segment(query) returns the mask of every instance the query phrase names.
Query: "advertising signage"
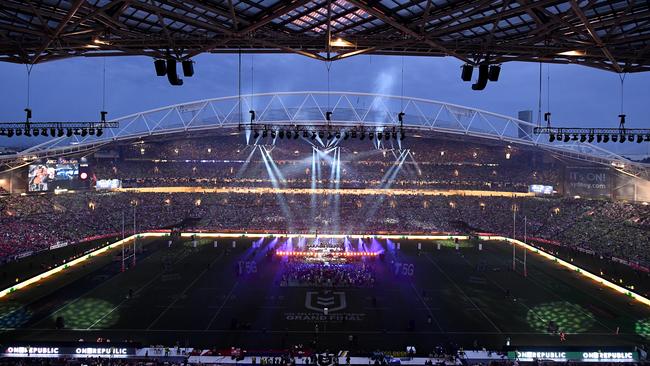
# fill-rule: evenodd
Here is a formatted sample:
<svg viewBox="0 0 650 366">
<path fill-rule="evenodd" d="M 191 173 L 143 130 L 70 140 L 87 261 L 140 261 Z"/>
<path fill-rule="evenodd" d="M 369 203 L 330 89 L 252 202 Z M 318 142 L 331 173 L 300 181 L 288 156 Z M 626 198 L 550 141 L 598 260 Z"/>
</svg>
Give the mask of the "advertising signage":
<svg viewBox="0 0 650 366">
<path fill-rule="evenodd" d="M 45 346 L 10 346 L 2 348 L 2 357 L 41 358 L 72 357 L 87 358 L 85 357 L 100 358 L 124 358 L 136 355 L 136 348 L 132 347 L 121 347 L 123 346 L 107 347 L 89 346 L 81 345 L 78 347 L 49 345 Z"/>
<path fill-rule="evenodd" d="M 626 351 L 611 352 L 593 351 L 576 351 L 554 350 L 519 350 L 508 352 L 508 358 L 512 360 L 516 360 L 528 362 L 536 360 L 562 362 L 570 361 L 575 362 L 606 362 L 610 363 L 615 362 L 635 362 L 639 361 L 638 352 Z"/>
</svg>

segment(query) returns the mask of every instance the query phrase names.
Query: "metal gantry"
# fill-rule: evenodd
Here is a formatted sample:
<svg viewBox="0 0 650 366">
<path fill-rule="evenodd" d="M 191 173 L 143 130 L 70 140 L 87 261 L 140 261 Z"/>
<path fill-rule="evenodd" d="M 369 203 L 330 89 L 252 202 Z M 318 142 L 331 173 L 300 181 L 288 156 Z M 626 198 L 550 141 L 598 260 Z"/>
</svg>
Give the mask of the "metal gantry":
<svg viewBox="0 0 650 366">
<path fill-rule="evenodd" d="M 419 0 L 126 0 L 1 0 L 0 5 L 0 61 L 30 64 L 77 56 L 145 55 L 160 58 L 188 59 L 203 52 L 295 53 L 321 60 L 336 60 L 360 54 L 452 56 L 471 64 L 525 61 L 578 64 L 619 72 L 650 71 L 650 2 L 629 0 Z"/>
<path fill-rule="evenodd" d="M 121 117 L 110 121 L 119 124 L 119 128 L 109 129 L 100 137 L 87 135 L 55 138 L 22 151 L 15 155 L 3 157 L 3 161 L 24 161 L 42 157 L 74 153 L 90 150 L 115 142 L 136 140 L 154 136 L 161 136 L 187 132 L 224 129 L 228 132 L 237 131 L 242 124 L 251 124 L 249 111 L 256 111 L 255 121 L 246 129 L 253 130 L 271 126 L 299 126 L 302 131 L 330 126 L 344 131 L 360 127 L 379 131 L 401 126 L 397 116 L 403 112 L 403 127 L 412 135 L 442 134 L 473 137 L 515 144 L 535 146 L 563 156 L 607 165 L 632 166 L 636 164 L 621 156 L 593 144 L 574 141 L 548 143 L 548 136 L 534 133 L 535 124 L 507 116 L 469 107 L 427 99 L 366 93 L 307 91 L 251 94 L 208 99 L 158 108 Z M 326 119 L 327 112 L 332 112 L 330 120 Z"/>
</svg>

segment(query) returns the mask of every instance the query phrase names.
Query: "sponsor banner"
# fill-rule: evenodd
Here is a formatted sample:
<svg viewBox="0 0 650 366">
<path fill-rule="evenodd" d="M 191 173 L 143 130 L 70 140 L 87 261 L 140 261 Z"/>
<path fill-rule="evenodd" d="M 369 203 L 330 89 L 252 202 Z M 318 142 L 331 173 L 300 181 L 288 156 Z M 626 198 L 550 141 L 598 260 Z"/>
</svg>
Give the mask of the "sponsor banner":
<svg viewBox="0 0 650 366">
<path fill-rule="evenodd" d="M 70 244 L 67 242 L 57 242 L 56 244 L 50 245 L 49 249 L 51 250 L 60 248 L 65 247 Z"/>
<path fill-rule="evenodd" d="M 566 193 L 572 196 L 595 197 L 610 197 L 611 195 L 612 177 L 610 168 L 598 167 L 585 167 L 573 166 L 571 167 L 567 167 L 566 184 Z"/>
<path fill-rule="evenodd" d="M 122 184 L 121 180 L 117 179 L 111 179 L 109 180 L 97 180 L 95 186 L 96 190 L 108 190 L 122 188 Z"/>
<path fill-rule="evenodd" d="M 534 185 L 529 185 L 529 192 L 530 192 L 538 194 L 547 195 L 553 194 L 554 190 L 553 186 L 541 185 L 536 184 Z"/>
<path fill-rule="evenodd" d="M 123 358 L 136 355 L 136 348 L 132 347 L 98 347 L 94 346 L 90 347 L 72 347 L 66 346 L 62 347 L 55 345 L 47 346 L 11 346 L 3 348 L 2 353 L 2 357 L 11 357 L 48 358 L 65 356 L 66 357 L 118 358 Z"/>
<path fill-rule="evenodd" d="M 595 251 L 581 247 L 576 247 L 576 250 L 580 251 L 580 252 L 592 255 L 595 255 L 596 253 Z"/>
<path fill-rule="evenodd" d="M 28 252 L 23 252 L 16 255 L 15 258 L 18 259 L 24 258 L 30 256 L 35 252 L 31 251 L 26 251 Z"/>
<path fill-rule="evenodd" d="M 647 273 L 650 272 L 650 269 L 635 262 L 628 261 L 620 258 L 614 257 L 612 257 L 612 261 L 623 264 L 637 270 L 642 271 Z"/>
<path fill-rule="evenodd" d="M 508 351 L 508 359 L 530 362 L 530 361 L 539 360 L 561 362 L 565 362 L 569 361 L 576 362 L 637 362 L 639 359 L 638 352 L 626 352 L 628 351 L 616 352 L 586 351 L 568 351 L 558 350 L 530 351 L 525 350 L 521 351 Z"/>
</svg>

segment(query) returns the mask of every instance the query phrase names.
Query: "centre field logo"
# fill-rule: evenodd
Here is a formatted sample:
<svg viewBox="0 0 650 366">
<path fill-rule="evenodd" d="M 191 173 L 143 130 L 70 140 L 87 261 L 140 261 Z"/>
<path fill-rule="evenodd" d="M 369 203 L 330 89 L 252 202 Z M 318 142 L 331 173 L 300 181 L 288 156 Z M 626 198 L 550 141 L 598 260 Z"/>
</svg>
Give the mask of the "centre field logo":
<svg viewBox="0 0 650 366">
<path fill-rule="evenodd" d="M 307 309 L 319 312 L 323 312 L 326 307 L 329 313 L 345 309 L 347 306 L 345 292 L 339 292 L 325 291 L 321 292 L 315 291 L 307 291 L 305 299 L 305 306 Z"/>
</svg>

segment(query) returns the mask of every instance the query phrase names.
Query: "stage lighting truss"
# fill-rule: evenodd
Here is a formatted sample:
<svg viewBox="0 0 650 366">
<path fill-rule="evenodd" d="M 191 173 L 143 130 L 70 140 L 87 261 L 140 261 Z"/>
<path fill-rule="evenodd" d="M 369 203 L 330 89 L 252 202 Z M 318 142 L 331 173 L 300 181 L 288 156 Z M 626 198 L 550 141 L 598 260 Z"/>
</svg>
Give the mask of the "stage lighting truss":
<svg viewBox="0 0 650 366">
<path fill-rule="evenodd" d="M 16 136 L 39 137 L 39 136 L 55 138 L 78 136 L 84 137 L 89 136 L 94 136 L 101 137 L 106 129 L 119 127 L 119 122 L 85 122 L 76 121 L 72 122 L 0 122 L 0 136 L 5 136 L 9 138 Z"/>
<path fill-rule="evenodd" d="M 582 143 L 591 143 L 595 142 L 600 143 L 616 142 L 623 143 L 627 142 L 632 143 L 637 143 L 650 142 L 650 129 L 607 128 L 591 128 L 535 127 L 534 134 L 549 134 L 549 142 L 560 142 L 578 141 Z"/>
<path fill-rule="evenodd" d="M 367 136 L 371 139 L 376 138 L 378 140 L 403 140 L 406 136 L 407 129 L 403 127 L 395 125 L 364 125 L 340 127 L 341 126 L 323 125 L 267 124 L 247 123 L 238 125 L 239 131 L 250 131 L 255 139 L 260 138 L 265 138 L 270 135 L 271 138 L 290 139 L 298 139 L 302 134 L 302 138 L 315 140 L 316 138 L 332 140 L 333 138 L 346 140 L 359 138 L 363 140 Z"/>
</svg>

